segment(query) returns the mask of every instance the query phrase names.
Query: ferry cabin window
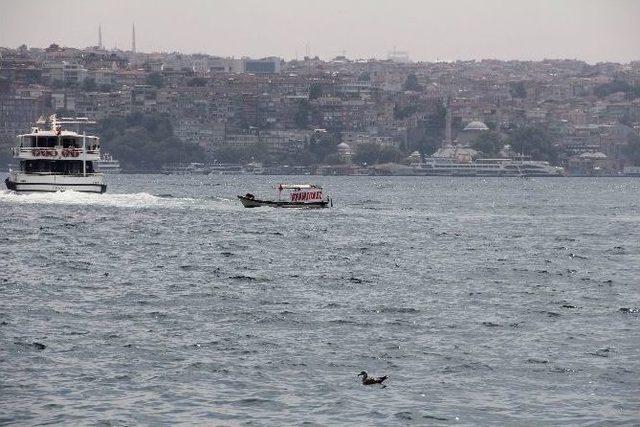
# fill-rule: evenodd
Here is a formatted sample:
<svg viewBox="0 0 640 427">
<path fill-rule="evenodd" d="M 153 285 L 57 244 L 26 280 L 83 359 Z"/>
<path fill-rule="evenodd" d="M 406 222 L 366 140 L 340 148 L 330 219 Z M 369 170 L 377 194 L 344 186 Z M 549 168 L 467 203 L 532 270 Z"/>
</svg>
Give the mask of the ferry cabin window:
<svg viewBox="0 0 640 427">
<path fill-rule="evenodd" d="M 64 137 L 63 136 L 62 141 L 63 148 L 77 148 L 81 147 L 81 142 L 79 146 L 76 137 Z"/>
<path fill-rule="evenodd" d="M 57 146 L 61 141 L 63 148 L 79 148 L 82 146 L 82 142 L 75 137 L 70 137 L 68 136 L 60 138 L 56 136 L 25 136 L 21 142 L 21 146 L 26 147 L 36 147 L 51 148 Z M 86 142 L 89 144 L 89 141 Z"/>
<path fill-rule="evenodd" d="M 28 160 L 21 163 L 21 171 L 29 173 L 52 173 L 70 175 L 83 175 L 83 162 L 79 160 L 75 160 L 71 161 L 67 160 L 57 160 L 53 161 L 47 160 Z M 89 174 L 94 173 L 93 162 L 86 162 L 86 173 Z"/>
<path fill-rule="evenodd" d="M 44 147 L 51 148 L 56 146 L 58 142 L 58 138 L 54 136 L 47 136 L 45 137 L 38 137 L 37 140 L 37 146 L 40 147 Z"/>
<path fill-rule="evenodd" d="M 58 141 L 58 138 L 54 136 L 43 136 L 41 137 L 32 137 L 36 140 L 37 144 L 33 146 L 50 148 L 56 146 Z"/>
<path fill-rule="evenodd" d="M 36 147 L 38 142 L 36 137 L 34 136 L 26 136 L 21 139 L 21 146 L 26 147 Z M 39 139 L 42 140 L 42 138 Z"/>
</svg>

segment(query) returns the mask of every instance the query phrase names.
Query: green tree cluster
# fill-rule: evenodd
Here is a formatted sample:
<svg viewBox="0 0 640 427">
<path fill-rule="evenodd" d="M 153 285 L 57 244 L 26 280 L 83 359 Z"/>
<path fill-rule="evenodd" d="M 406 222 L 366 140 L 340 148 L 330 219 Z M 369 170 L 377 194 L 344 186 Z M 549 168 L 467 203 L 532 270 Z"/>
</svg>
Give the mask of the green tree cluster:
<svg viewBox="0 0 640 427">
<path fill-rule="evenodd" d="M 412 74 L 408 74 L 404 83 L 403 88 L 406 91 L 415 91 L 417 92 L 422 91 L 422 87 L 420 86 L 418 82 L 417 77 L 415 74 L 411 73 Z"/>
<path fill-rule="evenodd" d="M 83 91 L 92 92 L 96 91 L 98 87 L 94 79 L 90 78 L 86 78 L 83 82 L 82 85 L 82 89 Z"/>
<path fill-rule="evenodd" d="M 322 133 L 320 134 L 314 134 L 304 145 L 301 149 L 286 153 L 270 153 L 264 143 L 260 142 L 245 148 L 238 148 L 227 146 L 223 146 L 216 150 L 214 154 L 215 159 L 220 162 L 231 163 L 237 163 L 260 162 L 266 165 L 296 165 L 307 166 L 321 164 L 338 164 L 342 162 L 337 153 L 337 145 L 339 141 L 338 137 L 334 134 L 330 133 Z"/>
<path fill-rule="evenodd" d="M 321 84 L 319 83 L 314 83 L 310 85 L 309 90 L 309 98 L 310 100 L 314 100 L 319 98 L 322 97 L 323 93 L 323 89 Z"/>
<path fill-rule="evenodd" d="M 483 131 L 472 143 L 472 148 L 478 151 L 482 152 L 485 157 L 497 157 L 499 153 L 503 146 L 503 142 L 501 137 L 499 133 L 494 131 Z"/>
<path fill-rule="evenodd" d="M 216 149 L 214 153 L 214 157 L 217 162 L 224 163 L 241 163 L 260 162 L 268 164 L 272 163 L 273 159 L 266 147 L 261 141 L 246 147 L 235 147 L 227 145 L 224 145 Z"/>
<path fill-rule="evenodd" d="M 361 82 L 365 82 L 370 81 L 370 73 L 367 71 L 363 71 L 358 77 L 358 81 Z"/>
<path fill-rule="evenodd" d="M 311 155 L 314 159 L 314 163 L 319 164 L 324 163 L 326 158 L 333 154 L 337 154 L 337 146 L 340 142 L 338 136 L 328 132 L 324 133 L 314 134 L 305 148 Z"/>
<path fill-rule="evenodd" d="M 624 153 L 626 157 L 629 164 L 635 166 L 640 166 L 640 136 L 635 133 L 630 133 L 628 137 L 627 143 L 624 149 Z"/>
<path fill-rule="evenodd" d="M 146 77 L 146 84 L 151 86 L 155 86 L 156 88 L 160 88 L 164 86 L 164 79 L 162 74 L 158 72 L 151 72 L 153 73 L 149 73 Z"/>
<path fill-rule="evenodd" d="M 200 77 L 191 77 L 187 82 L 187 86 L 192 87 L 205 87 L 207 83 L 207 79 Z"/>
<path fill-rule="evenodd" d="M 419 125 L 420 127 L 413 143 L 409 145 L 409 151 L 417 150 L 423 155 L 431 155 L 441 146 L 444 139 L 444 135 L 446 123 L 446 108 L 440 101 L 435 107 L 425 118 Z"/>
<path fill-rule="evenodd" d="M 369 165 L 373 164 L 392 163 L 390 162 L 396 163 L 400 162 L 404 156 L 402 152 L 395 147 L 387 145 L 383 145 L 373 142 L 367 142 L 357 145 L 353 158 L 354 162 L 360 164 L 365 164 Z"/>
<path fill-rule="evenodd" d="M 310 117 L 311 107 L 309 101 L 305 99 L 298 101 L 297 108 L 296 112 L 294 116 L 294 123 L 298 129 L 307 129 L 309 125 L 310 120 L 309 115 Z"/>
<path fill-rule="evenodd" d="M 525 86 L 523 81 L 518 81 L 520 82 L 514 82 L 510 83 L 510 93 L 513 98 L 518 98 L 523 99 L 527 97 L 527 94 Z"/>
<path fill-rule="evenodd" d="M 407 118 L 416 113 L 418 109 L 417 105 L 413 104 L 402 106 L 395 104 L 393 112 L 394 119 L 398 120 L 402 120 Z"/>
<path fill-rule="evenodd" d="M 556 162 L 558 153 L 553 144 L 553 138 L 548 130 L 542 127 L 523 127 L 513 130 L 505 142 L 510 145 L 512 150 L 517 153 L 525 156 L 529 156 L 534 160 L 543 160 L 551 162 Z"/>
<path fill-rule="evenodd" d="M 124 170 L 131 172 L 157 172 L 165 165 L 175 163 L 184 163 L 200 161 L 204 158 L 204 151 L 199 145 L 184 143 L 174 136 L 169 116 L 162 114 L 145 114 L 135 113 L 124 117 L 116 116 L 107 118 L 99 123 L 98 135 L 100 136 L 103 151 L 111 153 L 115 158 L 119 159 Z"/>
<path fill-rule="evenodd" d="M 627 82 L 623 80 L 616 79 L 611 82 L 598 85 L 594 89 L 594 93 L 598 98 L 603 98 L 614 93 L 621 92 L 625 93 L 626 97 L 629 99 L 634 99 L 640 97 L 640 86 L 634 86 Z"/>
</svg>

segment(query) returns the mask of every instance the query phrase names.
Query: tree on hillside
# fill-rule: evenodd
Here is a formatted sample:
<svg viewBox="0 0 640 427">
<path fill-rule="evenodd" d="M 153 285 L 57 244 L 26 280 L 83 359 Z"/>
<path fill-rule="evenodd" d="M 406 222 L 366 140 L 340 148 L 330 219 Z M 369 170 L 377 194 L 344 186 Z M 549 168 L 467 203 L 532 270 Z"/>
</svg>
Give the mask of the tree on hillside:
<svg viewBox="0 0 640 427">
<path fill-rule="evenodd" d="M 510 83 L 510 93 L 513 98 L 518 98 L 523 99 L 527 97 L 527 94 L 525 86 L 523 81 L 518 81 L 520 82 L 514 82 Z"/>
<path fill-rule="evenodd" d="M 322 86 L 320 83 L 314 83 L 310 85 L 309 90 L 309 98 L 310 100 L 314 100 L 319 98 L 323 95 L 323 91 Z"/>
<path fill-rule="evenodd" d="M 297 128 L 301 129 L 305 129 L 309 126 L 310 104 L 306 99 L 298 101 L 297 108 L 296 112 L 294 116 L 294 122 Z"/>
<path fill-rule="evenodd" d="M 370 74 L 368 71 L 364 71 L 359 75 L 358 80 L 359 82 L 363 82 L 370 81 Z"/>
<path fill-rule="evenodd" d="M 93 92 L 97 90 L 97 85 L 94 79 L 90 78 L 87 78 L 83 81 L 82 86 L 82 90 L 88 92 Z"/>
<path fill-rule="evenodd" d="M 404 83 L 403 88 L 406 91 L 414 91 L 418 92 L 422 90 L 422 87 L 419 85 L 416 74 L 410 73 L 412 74 L 408 74 Z"/>
<path fill-rule="evenodd" d="M 499 153 L 503 146 L 503 143 L 499 133 L 492 131 L 483 131 L 472 143 L 472 148 L 483 153 L 487 157 L 497 157 Z"/>
<path fill-rule="evenodd" d="M 626 81 L 618 79 L 616 79 L 611 82 L 598 85 L 594 89 L 594 93 L 598 98 L 603 98 L 614 93 L 621 92 L 625 93 L 626 99 L 634 99 L 640 96 L 640 86 L 634 86 Z"/>
<path fill-rule="evenodd" d="M 207 83 L 207 79 L 200 77 L 191 77 L 187 82 L 187 86 L 192 87 L 205 87 Z"/>
<path fill-rule="evenodd" d="M 168 116 L 163 114 L 143 114 L 137 113 L 122 117 L 110 117 L 101 121 L 97 132 L 101 139 L 103 150 L 112 154 L 120 160 L 124 170 L 136 172 L 141 171 L 159 171 L 163 165 L 172 163 L 201 161 L 204 157 L 204 151 L 199 145 L 184 143 L 174 136 L 172 127 Z"/>
<path fill-rule="evenodd" d="M 329 165 L 341 165 L 346 163 L 345 159 L 338 154 L 339 153 L 332 153 L 326 157 L 323 163 Z"/>
<path fill-rule="evenodd" d="M 402 160 L 404 156 L 402 152 L 397 148 L 393 146 L 389 145 L 383 145 L 380 149 L 378 155 L 378 163 L 398 163 Z"/>
<path fill-rule="evenodd" d="M 276 160 L 278 164 L 285 165 L 293 165 L 308 166 L 316 164 L 317 162 L 316 156 L 308 150 L 296 150 L 296 151 L 280 155 Z M 329 154 L 325 160 L 326 163 L 331 164 L 328 159 L 334 154 Z"/>
<path fill-rule="evenodd" d="M 239 163 L 246 156 L 243 150 L 233 146 L 229 145 L 224 145 L 217 148 L 214 153 L 214 157 L 217 162 L 222 163 Z"/>
<path fill-rule="evenodd" d="M 11 83 L 7 77 L 1 76 L 0 77 L 0 94 L 4 93 L 8 93 L 11 87 Z"/>
<path fill-rule="evenodd" d="M 395 104 L 393 111 L 394 119 L 399 120 L 403 120 L 407 118 L 416 113 L 418 109 L 417 105 L 413 104 L 402 106 Z"/>
<path fill-rule="evenodd" d="M 379 161 L 380 147 L 379 143 L 370 142 L 365 142 L 357 145 L 353 157 L 354 162 L 360 164 L 375 164 Z"/>
<path fill-rule="evenodd" d="M 636 166 L 640 166 L 640 136 L 635 133 L 629 133 L 628 138 L 627 145 L 625 146 L 624 153 L 626 157 L 628 162 L 632 165 Z"/>
<path fill-rule="evenodd" d="M 419 124 L 420 130 L 417 137 L 411 145 L 410 143 L 409 150 L 412 151 L 417 150 L 423 155 L 431 155 L 441 146 L 444 139 L 444 135 L 446 123 L 446 109 L 442 103 L 438 103 L 433 111 L 425 117 L 424 121 Z"/>
<path fill-rule="evenodd" d="M 164 86 L 164 79 L 161 73 L 157 72 L 152 72 L 146 76 L 146 84 L 147 84 L 151 86 L 155 86 L 156 88 L 160 88 Z"/>
<path fill-rule="evenodd" d="M 522 127 L 514 130 L 507 139 L 506 143 L 510 145 L 512 150 L 519 154 L 526 156 L 530 156 L 533 160 L 544 160 L 552 162 L 557 159 L 557 153 L 552 143 L 552 137 L 546 129 L 539 127 Z"/>
<path fill-rule="evenodd" d="M 306 148 L 311 153 L 315 156 L 317 163 L 323 163 L 325 159 L 328 156 L 337 152 L 337 145 L 340 141 L 334 133 L 320 133 L 312 136 Z"/>
</svg>

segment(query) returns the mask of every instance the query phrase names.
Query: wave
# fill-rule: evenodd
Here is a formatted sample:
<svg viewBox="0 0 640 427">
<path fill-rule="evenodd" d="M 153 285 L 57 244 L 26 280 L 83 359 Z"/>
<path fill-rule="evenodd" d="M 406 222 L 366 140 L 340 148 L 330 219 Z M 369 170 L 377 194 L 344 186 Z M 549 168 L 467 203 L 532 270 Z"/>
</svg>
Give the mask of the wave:
<svg viewBox="0 0 640 427">
<path fill-rule="evenodd" d="M 4 189 L 0 194 L 0 203 L 16 204 L 75 205 L 82 205 L 105 206 L 127 208 L 146 208 L 151 207 L 205 209 L 218 208 L 232 205 L 226 200 L 207 200 L 184 197 L 167 197 L 167 195 L 155 195 L 144 192 L 138 193 L 107 193 L 103 194 L 79 192 L 71 190 L 57 192 L 27 193 L 18 193 Z"/>
</svg>

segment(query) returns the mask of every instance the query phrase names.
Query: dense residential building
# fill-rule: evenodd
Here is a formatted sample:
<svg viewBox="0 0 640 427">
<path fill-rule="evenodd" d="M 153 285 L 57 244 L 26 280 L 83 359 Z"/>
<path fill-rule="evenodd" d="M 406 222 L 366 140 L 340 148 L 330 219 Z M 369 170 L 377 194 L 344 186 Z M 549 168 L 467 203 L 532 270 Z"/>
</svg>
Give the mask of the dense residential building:
<svg viewBox="0 0 640 427">
<path fill-rule="evenodd" d="M 423 63 L 412 63 L 399 52 L 386 60 L 351 60 L 343 56 L 325 62 L 317 58 L 287 61 L 275 57 L 259 58 L 225 58 L 201 54 L 127 52 L 96 47 L 77 49 L 52 45 L 45 49 L 21 47 L 17 49 L 0 48 L 0 134 L 6 138 L 27 130 L 38 117 L 60 112 L 97 119 L 134 114 L 168 114 L 176 136 L 185 143 L 198 144 L 213 156 L 220 147 L 243 149 L 261 144 L 270 154 L 291 153 L 308 145 L 314 129 L 324 129 L 344 144 L 337 156 L 349 160 L 363 142 L 400 149 L 407 157 L 415 151 L 429 155 L 445 137 L 442 112 L 447 105 L 452 129 L 451 141 L 466 146 L 473 145 L 481 134 L 491 131 L 507 137 L 514 128 L 543 127 L 552 132 L 554 146 L 559 152 L 557 160 L 578 170 L 622 170 L 628 163 L 625 147 L 640 127 L 640 63 L 591 65 L 577 60 L 509 61 L 490 60 Z"/>
</svg>

